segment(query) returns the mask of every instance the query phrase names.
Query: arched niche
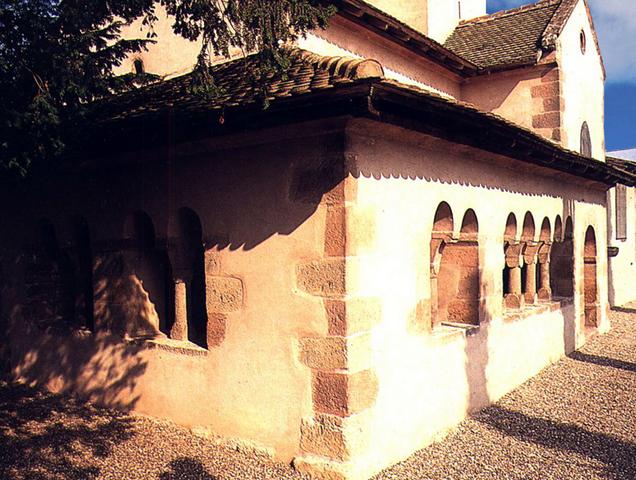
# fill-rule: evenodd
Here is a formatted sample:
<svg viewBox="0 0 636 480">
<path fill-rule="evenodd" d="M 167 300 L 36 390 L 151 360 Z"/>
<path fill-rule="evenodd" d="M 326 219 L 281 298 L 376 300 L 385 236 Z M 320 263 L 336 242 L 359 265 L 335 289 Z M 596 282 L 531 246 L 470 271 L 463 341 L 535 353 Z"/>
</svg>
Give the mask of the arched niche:
<svg viewBox="0 0 636 480">
<path fill-rule="evenodd" d="M 203 233 L 202 225 L 198 216 L 191 208 L 183 207 L 177 212 L 179 231 L 179 258 L 182 263 L 181 270 L 186 289 L 187 335 L 188 340 L 204 348 L 208 348 L 207 341 L 206 281 L 205 276 Z"/>
</svg>

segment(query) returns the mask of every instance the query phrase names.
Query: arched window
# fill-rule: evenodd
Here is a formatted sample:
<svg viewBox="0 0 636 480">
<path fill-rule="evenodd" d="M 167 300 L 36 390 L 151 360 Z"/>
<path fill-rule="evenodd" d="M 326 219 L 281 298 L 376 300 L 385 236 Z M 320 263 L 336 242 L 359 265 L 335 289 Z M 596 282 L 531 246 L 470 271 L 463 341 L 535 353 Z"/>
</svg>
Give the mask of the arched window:
<svg viewBox="0 0 636 480">
<path fill-rule="evenodd" d="M 590 327 L 594 327 L 598 326 L 598 311 L 597 304 L 598 298 L 597 275 L 597 255 L 596 240 L 594 228 L 591 225 L 586 232 L 584 250 L 584 290 L 585 312 L 585 326 Z"/>
<path fill-rule="evenodd" d="M 198 215 L 192 210 L 188 208 L 181 208 L 178 212 L 179 236 L 179 246 L 186 291 L 187 335 L 188 340 L 204 348 L 208 348 L 207 335 L 206 289 L 205 280 L 204 251 L 202 236 L 202 227 Z"/>
<path fill-rule="evenodd" d="M 590 133 L 589 128 L 587 122 L 583 122 L 581 129 L 580 140 L 580 150 L 581 154 L 588 157 L 592 157 L 592 147 Z"/>
<path fill-rule="evenodd" d="M 462 223 L 459 239 L 452 239 L 453 225 L 452 213 L 448 204 L 442 203 L 437 209 L 432 236 L 433 256 L 433 265 L 431 277 L 432 305 L 432 327 L 446 322 L 450 323 L 474 325 L 479 325 L 480 285 L 478 231 L 478 222 L 474 210 L 469 210 L 465 213 Z"/>
<path fill-rule="evenodd" d="M 128 224 L 128 238 L 132 241 L 134 272 L 148 298 L 150 304 L 145 306 L 137 305 L 141 308 L 138 320 L 144 320 L 158 328 L 163 333 L 169 336 L 172 327 L 173 317 L 171 310 L 171 294 L 170 290 L 172 274 L 168 257 L 164 248 L 159 248 L 156 241 L 155 230 L 152 220 L 145 212 L 135 212 Z M 142 324 L 141 331 L 146 330 Z"/>
</svg>

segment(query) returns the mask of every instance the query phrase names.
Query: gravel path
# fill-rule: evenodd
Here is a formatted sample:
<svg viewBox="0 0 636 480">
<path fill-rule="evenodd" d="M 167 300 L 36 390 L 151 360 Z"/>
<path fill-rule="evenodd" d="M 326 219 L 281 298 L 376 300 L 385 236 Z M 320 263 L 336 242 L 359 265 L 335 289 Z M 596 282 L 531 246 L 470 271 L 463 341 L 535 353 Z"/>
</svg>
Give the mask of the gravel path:
<svg viewBox="0 0 636 480">
<path fill-rule="evenodd" d="M 375 479 L 425 480 L 502 479 L 511 480 L 586 479 L 636 479 L 636 309 L 612 312 L 614 328 L 610 334 L 593 339 L 583 350 L 552 366 L 498 403 L 466 421 L 443 441 L 417 453 L 408 460 L 381 473 Z M 0 479 L 33 480 L 65 479 L 148 480 L 304 479 L 288 466 L 273 463 L 264 458 L 217 446 L 171 424 L 101 409 L 66 398 L 34 390 L 18 385 L 0 382 Z"/>
</svg>

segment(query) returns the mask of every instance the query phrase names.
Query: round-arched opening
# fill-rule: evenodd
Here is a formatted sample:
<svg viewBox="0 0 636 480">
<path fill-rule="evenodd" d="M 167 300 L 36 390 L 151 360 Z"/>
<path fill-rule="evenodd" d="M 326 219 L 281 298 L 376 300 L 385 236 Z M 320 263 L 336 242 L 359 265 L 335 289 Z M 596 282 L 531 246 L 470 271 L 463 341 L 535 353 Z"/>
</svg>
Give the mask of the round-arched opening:
<svg viewBox="0 0 636 480">
<path fill-rule="evenodd" d="M 595 259 L 597 253 L 596 248 L 596 238 L 594 229 L 591 225 L 586 231 L 585 240 L 584 255 L 587 257 L 594 257 Z"/>
<path fill-rule="evenodd" d="M 521 239 L 525 241 L 533 241 L 535 234 L 535 224 L 534 219 L 530 211 L 525 214 L 522 232 Z"/>
<path fill-rule="evenodd" d="M 166 335 L 170 335 L 173 322 L 172 295 L 172 272 L 170 262 L 166 250 L 157 246 L 154 224 L 149 215 L 142 211 L 137 211 L 127 219 L 124 237 L 131 241 L 131 245 L 134 255 L 128 260 L 139 282 L 137 286 L 139 290 L 131 300 L 131 308 L 137 308 L 139 313 L 136 314 L 139 331 L 145 335 L 157 328 Z M 134 336 L 139 332 L 133 332 Z"/>
<path fill-rule="evenodd" d="M 517 231 L 517 222 L 516 217 L 514 213 L 510 213 L 507 218 L 505 230 L 504 235 L 504 241 L 514 241 L 516 237 Z"/>
<path fill-rule="evenodd" d="M 586 230 L 584 248 L 584 270 L 583 274 L 584 288 L 585 316 L 585 327 L 597 327 L 599 318 L 598 299 L 597 272 L 597 256 L 596 235 L 593 227 L 589 226 Z"/>
<path fill-rule="evenodd" d="M 572 217 L 568 216 L 566 220 L 565 228 L 563 237 L 564 241 L 569 241 L 573 240 L 574 235 L 573 230 L 573 222 Z"/>
<path fill-rule="evenodd" d="M 572 298 L 574 295 L 574 255 L 573 232 L 573 226 L 572 217 L 568 216 L 565 223 L 565 227 L 562 235 L 557 236 L 557 231 L 561 228 L 559 225 L 560 217 L 557 217 L 557 226 L 555 226 L 555 239 L 562 238 L 562 241 L 558 241 L 553 244 L 550 255 L 550 282 L 553 296 L 559 298 Z"/>
<path fill-rule="evenodd" d="M 205 255 L 202 237 L 203 231 L 199 216 L 191 209 L 184 207 L 178 210 L 179 240 L 182 275 L 185 282 L 186 290 L 187 336 L 188 340 L 203 348 L 207 348 L 207 320 L 206 297 L 205 268 Z"/>
<path fill-rule="evenodd" d="M 541 227 L 540 236 L 540 240 L 544 242 L 550 242 L 552 238 L 551 227 L 549 218 L 545 217 L 543 221 Z"/>
<path fill-rule="evenodd" d="M 133 213 L 126 223 L 125 234 L 125 238 L 132 240 L 136 249 L 140 250 L 152 250 L 155 246 L 155 229 L 151 218 L 144 211 L 139 211 L 134 213 Z"/>
<path fill-rule="evenodd" d="M 561 218 L 558 214 L 555 221 L 554 234 L 553 238 L 554 242 L 559 242 L 563 240 L 563 227 Z"/>
<path fill-rule="evenodd" d="M 454 227 L 454 223 L 453 216 L 451 208 L 449 204 L 445 202 L 441 202 L 438 207 L 435 214 L 434 218 L 433 231 L 435 233 L 441 233 L 452 234 Z"/>
<path fill-rule="evenodd" d="M 592 156 L 592 147 L 590 131 L 587 122 L 583 122 L 581 127 L 580 138 L 580 151 L 583 156 L 590 157 Z"/>
<path fill-rule="evenodd" d="M 477 241 L 478 227 L 478 221 L 475 212 L 471 209 L 467 210 L 462 220 L 460 236 L 459 240 L 449 242 L 447 238 L 452 235 L 454 228 L 453 216 L 450 207 L 446 202 L 442 202 L 438 207 L 436 212 L 432 236 L 442 246 L 437 250 L 436 259 L 438 270 L 432 269 L 431 282 L 431 327 L 447 322 L 471 325 L 478 325 L 480 317 L 480 300 L 479 246 Z"/>
<path fill-rule="evenodd" d="M 586 52 L 587 44 L 587 40 L 586 35 L 584 30 L 581 30 L 580 33 L 579 37 L 580 43 L 580 47 L 582 54 L 585 54 Z"/>
<path fill-rule="evenodd" d="M 478 234 L 479 228 L 478 220 L 474 210 L 468 209 L 464 215 L 461 226 L 460 234 L 460 238 L 470 239 L 475 240 Z"/>
</svg>

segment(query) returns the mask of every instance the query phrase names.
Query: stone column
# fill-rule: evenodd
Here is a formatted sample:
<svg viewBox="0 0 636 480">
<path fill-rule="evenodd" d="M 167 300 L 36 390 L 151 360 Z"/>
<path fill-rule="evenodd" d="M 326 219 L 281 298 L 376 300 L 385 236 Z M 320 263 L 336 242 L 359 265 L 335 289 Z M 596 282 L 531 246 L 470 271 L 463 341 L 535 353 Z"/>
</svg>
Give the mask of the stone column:
<svg viewBox="0 0 636 480">
<path fill-rule="evenodd" d="M 552 295 L 550 273 L 550 256 L 552 245 L 551 243 L 544 243 L 540 249 L 538 259 L 540 267 L 540 286 L 538 296 L 540 301 L 551 301 Z"/>
<path fill-rule="evenodd" d="M 439 323 L 438 318 L 438 284 L 437 279 L 440 269 L 442 252 L 444 248 L 445 242 L 443 236 L 436 236 L 434 235 L 431 240 L 430 251 L 430 288 L 431 292 L 430 296 L 431 316 L 428 328 L 432 330 Z"/>
<path fill-rule="evenodd" d="M 509 270 L 509 284 L 507 289 L 509 293 L 505 295 L 504 302 L 505 308 L 518 309 L 522 307 L 524 302 L 521 285 L 521 258 L 520 256 L 522 244 L 509 243 L 506 247 L 505 252 L 505 258 L 506 266 Z"/>
<path fill-rule="evenodd" d="M 523 259 L 526 266 L 525 292 L 524 296 L 526 304 L 535 304 L 537 301 L 536 272 L 537 256 L 541 244 L 529 241 L 524 243 L 523 254 Z"/>
<path fill-rule="evenodd" d="M 186 291 L 186 283 L 180 279 L 176 279 L 174 282 L 174 299 L 175 303 L 174 308 L 174 323 L 170 333 L 170 337 L 176 340 L 187 340 L 187 314 Z"/>
</svg>

